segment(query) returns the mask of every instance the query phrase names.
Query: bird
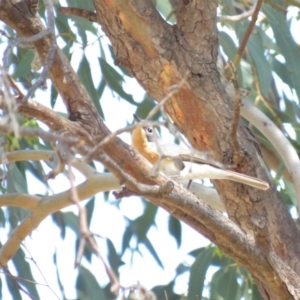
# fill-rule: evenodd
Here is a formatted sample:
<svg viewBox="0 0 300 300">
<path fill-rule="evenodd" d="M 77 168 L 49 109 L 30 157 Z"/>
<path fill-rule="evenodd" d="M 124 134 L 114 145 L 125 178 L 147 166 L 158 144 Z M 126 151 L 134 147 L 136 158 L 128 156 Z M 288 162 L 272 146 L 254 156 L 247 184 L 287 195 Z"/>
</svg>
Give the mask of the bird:
<svg viewBox="0 0 300 300">
<path fill-rule="evenodd" d="M 209 179 L 229 180 L 237 182 L 262 190 L 266 190 L 269 188 L 269 184 L 261 179 L 249 176 L 248 175 L 225 169 L 221 163 L 215 162 L 192 150 L 183 147 L 174 143 L 167 143 L 162 140 L 159 133 L 155 127 L 146 125 L 147 126 L 136 126 L 132 132 L 132 147 L 138 152 L 157 169 L 168 176 L 179 182 L 190 181 L 196 179 L 210 178 Z M 141 122 L 141 120 L 138 116 L 133 114 L 135 122 Z"/>
</svg>

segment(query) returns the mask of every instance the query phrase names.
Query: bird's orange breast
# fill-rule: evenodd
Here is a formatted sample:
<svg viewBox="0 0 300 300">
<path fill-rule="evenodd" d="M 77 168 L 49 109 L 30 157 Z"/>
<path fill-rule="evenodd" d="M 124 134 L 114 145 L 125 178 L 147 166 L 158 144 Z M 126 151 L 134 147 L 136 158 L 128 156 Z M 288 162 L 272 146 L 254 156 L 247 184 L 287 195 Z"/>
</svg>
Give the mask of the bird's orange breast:
<svg viewBox="0 0 300 300">
<path fill-rule="evenodd" d="M 132 135 L 132 144 L 135 149 L 152 164 L 154 165 L 158 160 L 159 159 L 159 155 L 150 147 L 145 133 L 143 128 L 142 127 L 138 127 L 133 130 Z"/>
</svg>

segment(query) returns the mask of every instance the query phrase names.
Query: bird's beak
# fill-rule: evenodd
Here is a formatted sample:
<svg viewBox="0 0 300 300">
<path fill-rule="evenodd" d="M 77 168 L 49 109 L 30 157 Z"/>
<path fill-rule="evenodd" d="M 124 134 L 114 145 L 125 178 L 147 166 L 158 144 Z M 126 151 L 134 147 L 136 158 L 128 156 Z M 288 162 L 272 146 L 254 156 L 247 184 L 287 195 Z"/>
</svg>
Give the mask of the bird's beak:
<svg viewBox="0 0 300 300">
<path fill-rule="evenodd" d="M 142 120 L 135 114 L 133 114 L 134 119 L 136 122 L 140 122 Z"/>
</svg>

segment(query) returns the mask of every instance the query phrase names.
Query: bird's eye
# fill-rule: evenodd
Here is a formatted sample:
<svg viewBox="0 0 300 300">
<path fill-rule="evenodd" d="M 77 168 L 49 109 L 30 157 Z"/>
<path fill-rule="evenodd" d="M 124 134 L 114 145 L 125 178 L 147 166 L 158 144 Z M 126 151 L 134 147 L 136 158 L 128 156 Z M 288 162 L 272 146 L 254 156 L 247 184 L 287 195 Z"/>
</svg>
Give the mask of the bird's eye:
<svg viewBox="0 0 300 300">
<path fill-rule="evenodd" d="M 147 128 L 146 129 L 148 133 L 152 133 L 153 131 L 153 129 L 149 127 Z"/>
</svg>

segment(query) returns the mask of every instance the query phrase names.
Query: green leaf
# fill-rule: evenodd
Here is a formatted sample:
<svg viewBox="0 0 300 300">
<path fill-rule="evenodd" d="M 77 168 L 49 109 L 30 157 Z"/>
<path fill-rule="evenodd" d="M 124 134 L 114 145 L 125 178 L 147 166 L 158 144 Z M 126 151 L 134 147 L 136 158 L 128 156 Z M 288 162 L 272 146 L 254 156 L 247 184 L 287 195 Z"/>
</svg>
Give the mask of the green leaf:
<svg viewBox="0 0 300 300">
<path fill-rule="evenodd" d="M 270 65 L 265 56 L 264 51 L 264 47 L 263 47 L 260 35 L 254 30 L 249 39 L 247 46 L 249 50 L 249 54 L 254 64 L 258 78 L 262 94 L 266 97 L 270 94 L 269 93 L 271 87 L 272 75 Z"/>
<path fill-rule="evenodd" d="M 18 168 L 15 163 L 11 163 L 8 165 L 7 178 L 7 192 L 10 193 L 28 193 L 27 186 L 27 181 Z"/>
<path fill-rule="evenodd" d="M 6 222 L 6 218 L 2 208 L 0 208 L 0 225 L 1 227 L 5 227 Z M 1 296 L 0 298 L 1 300 Z"/>
<path fill-rule="evenodd" d="M 222 45 L 223 50 L 228 57 L 230 59 L 233 61 L 236 54 L 237 48 L 232 38 L 227 33 L 223 31 L 219 31 L 218 36 L 219 34 L 219 40 L 221 47 Z"/>
<path fill-rule="evenodd" d="M 95 104 L 96 104 L 98 111 L 102 113 L 102 110 L 99 103 L 99 98 L 95 87 L 93 81 L 91 73 L 91 67 L 85 55 L 84 54 L 81 61 L 77 72 L 81 80 L 88 92 L 94 103 Z"/>
<path fill-rule="evenodd" d="M 129 77 L 133 78 L 133 76 L 128 72 L 127 68 L 123 67 L 122 65 L 118 64 L 118 60 L 115 55 L 113 49 L 114 48 L 110 45 L 108 45 L 108 47 L 110 51 L 110 53 L 116 67 L 121 70 L 123 74 Z M 101 57 L 103 57 L 106 61 L 105 56 L 102 55 L 102 51 L 101 53 Z"/>
<path fill-rule="evenodd" d="M 128 226 L 125 230 L 125 231 L 122 238 L 122 250 L 121 254 L 125 254 L 124 253 L 129 246 L 130 241 L 133 235 L 134 234 L 132 230 L 132 226 Z"/>
<path fill-rule="evenodd" d="M 175 294 L 173 290 L 175 285 L 175 281 L 174 280 L 172 281 L 166 285 L 161 285 L 155 286 L 152 290 L 155 294 L 158 300 L 161 299 L 166 299 L 166 294 L 168 298 L 168 300 L 182 300 L 186 299 L 182 297 L 182 295 Z"/>
<path fill-rule="evenodd" d="M 94 6 L 93 1 L 89 0 L 84 1 L 80 0 L 67 0 L 68 6 L 73 7 L 84 9 L 92 11 L 94 11 Z"/>
<path fill-rule="evenodd" d="M 99 103 L 99 97 L 95 87 L 93 83 L 93 81 L 91 73 L 91 67 L 85 55 L 83 55 L 82 59 L 79 66 L 77 73 L 92 99 L 98 110 L 99 114 L 103 116 L 103 112 Z"/>
<path fill-rule="evenodd" d="M 211 281 L 211 288 L 217 295 L 222 297 L 222 299 L 227 300 L 233 300 L 237 298 L 239 286 L 237 282 L 237 274 L 235 268 L 229 267 L 231 268 L 225 267 L 223 267 L 214 274 Z"/>
<path fill-rule="evenodd" d="M 224 7 L 224 12 L 225 10 L 226 14 L 231 15 L 236 15 L 237 13 L 237 12 L 233 4 L 232 0 L 221 0 L 221 3 Z"/>
<path fill-rule="evenodd" d="M 164 268 L 162 263 L 155 249 L 150 241 L 146 236 L 141 242 L 148 250 L 154 258 L 158 264 L 162 269 Z"/>
<path fill-rule="evenodd" d="M 5 272 L 6 283 L 10 294 L 12 298 L 12 299 L 17 300 L 22 300 L 22 297 L 19 289 L 16 284 L 16 280 L 9 275 Z"/>
<path fill-rule="evenodd" d="M 145 95 L 144 100 L 139 104 L 137 109 L 136 112 L 136 113 L 140 118 L 145 119 L 148 115 L 148 114 L 152 108 L 156 105 L 156 102 L 150 97 L 146 94 Z M 155 121 L 160 116 L 160 112 L 154 116 Z"/>
<path fill-rule="evenodd" d="M 95 203 L 95 197 L 94 197 L 90 200 L 89 200 L 85 206 L 86 211 L 87 215 L 87 224 L 89 228 L 90 226 L 91 220 L 93 215 Z"/>
<path fill-rule="evenodd" d="M 268 21 L 272 28 L 278 47 L 280 50 L 280 54 L 284 56 L 286 66 L 290 74 L 291 79 L 293 83 L 293 86 L 295 89 L 299 100 L 300 98 L 300 86 L 299 84 L 300 72 L 299 49 L 292 36 L 289 28 L 285 18 L 286 18 L 285 13 L 275 7 L 273 7 L 268 4 L 264 4 L 262 9 L 266 16 Z"/>
<path fill-rule="evenodd" d="M 57 98 L 58 94 L 55 87 L 53 87 L 55 86 L 51 84 L 50 99 L 50 104 L 52 109 L 54 108 Z"/>
<path fill-rule="evenodd" d="M 297 126 L 298 124 L 298 120 L 300 117 L 300 109 L 298 103 L 294 102 L 296 101 L 290 99 L 286 96 L 284 92 L 283 93 L 283 98 L 285 106 L 285 110 L 286 114 L 290 116 L 292 121 L 291 124 L 294 128 L 296 123 Z M 296 140 L 299 140 L 297 137 Z M 297 135 L 297 132 L 296 133 Z"/>
<path fill-rule="evenodd" d="M 142 216 L 138 217 L 137 219 L 132 222 L 132 228 L 133 232 L 137 234 L 138 240 L 139 241 L 143 241 L 146 236 L 148 232 L 152 225 L 155 225 L 155 222 L 154 222 L 158 207 L 152 204 L 151 202 L 145 201 L 146 205 L 146 208 Z"/>
<path fill-rule="evenodd" d="M 29 50 L 26 50 L 25 54 L 22 56 L 21 60 L 18 64 L 15 70 L 13 77 L 16 78 L 21 78 L 27 81 L 29 80 L 31 73 L 31 64 L 33 60 L 34 56 L 34 55 L 33 51 Z"/>
<path fill-rule="evenodd" d="M 99 100 L 95 102 L 94 103 L 100 116 L 104 119 L 105 119 L 104 114 L 102 108 L 100 104 L 100 101 L 101 99 L 106 86 L 106 83 L 104 79 L 102 78 L 97 89 L 97 92 Z"/>
<path fill-rule="evenodd" d="M 20 278 L 26 279 L 19 282 L 19 284 L 25 287 L 28 291 L 31 296 L 35 299 L 39 299 L 39 296 L 36 288 L 35 281 L 32 275 L 31 270 L 29 263 L 25 260 L 25 255 L 24 251 L 20 248 L 19 248 L 12 260 L 15 267 Z"/>
<path fill-rule="evenodd" d="M 68 22 L 68 17 L 64 16 L 66 15 L 60 14 L 57 10 L 57 16 L 55 19 L 55 24 L 57 28 L 61 38 L 63 39 L 65 43 L 69 45 L 73 45 L 74 41 L 76 41 L 76 36 L 71 29 Z"/>
<path fill-rule="evenodd" d="M 76 283 L 76 287 L 78 291 L 78 298 L 81 299 L 105 299 L 104 294 L 102 289 L 99 285 L 95 277 L 89 270 L 82 266 L 79 267 L 79 272 Z"/>
<path fill-rule="evenodd" d="M 106 240 L 108 251 L 108 260 L 110 264 L 110 265 L 114 271 L 117 276 L 119 277 L 119 267 L 123 265 L 124 264 L 121 259 L 116 250 L 113 243 L 112 243 L 110 239 L 107 238 Z"/>
<path fill-rule="evenodd" d="M 169 217 L 168 224 L 168 228 L 170 233 L 175 239 L 177 243 L 177 247 L 179 248 L 181 244 L 182 232 L 181 222 L 177 219 L 170 215 Z"/>
<path fill-rule="evenodd" d="M 83 254 L 83 255 L 87 260 L 90 264 L 92 260 L 92 255 L 94 252 L 90 244 L 86 241 L 84 245 Z M 75 247 L 75 251 L 76 255 L 78 253 L 81 237 L 77 237 L 79 238 L 76 238 Z M 92 238 L 93 240 L 93 237 Z"/>
<path fill-rule="evenodd" d="M 56 268 L 56 276 L 59 287 L 61 292 L 63 296 L 62 299 L 66 299 L 64 288 L 64 286 L 61 281 L 59 273 L 59 267 L 57 263 L 57 252 L 55 252 L 53 256 L 53 261 Z"/>
<path fill-rule="evenodd" d="M 290 202 L 291 200 L 293 204 L 296 208 L 298 204 L 297 201 L 297 196 L 293 185 L 289 182 L 285 180 L 284 181 L 285 187 L 284 192 L 289 198 Z"/>
<path fill-rule="evenodd" d="M 31 172 L 33 176 L 42 183 L 47 186 L 47 183 L 44 178 L 45 174 L 43 167 L 40 161 L 24 161 L 23 163 L 26 169 L 27 170 Z"/>
<path fill-rule="evenodd" d="M 261 300 L 264 298 L 262 298 L 260 293 L 256 284 L 255 283 L 252 287 L 252 299 L 255 300 Z"/>
<path fill-rule="evenodd" d="M 272 61 L 272 68 L 275 73 L 279 76 L 281 80 L 289 86 L 289 88 L 293 88 L 293 82 L 291 78 L 290 74 L 287 68 L 286 64 L 282 63 L 275 58 L 273 58 Z"/>
<path fill-rule="evenodd" d="M 79 235 L 79 219 L 77 215 L 76 215 L 72 212 L 66 212 L 62 214 L 62 219 L 65 225 L 66 226 L 67 226 L 74 231 L 77 236 Z"/>
<path fill-rule="evenodd" d="M 123 77 L 112 67 L 102 58 L 100 56 L 99 61 L 100 67 L 103 75 L 109 87 L 114 91 L 122 98 L 129 102 L 131 104 L 136 106 L 137 104 L 134 100 L 132 96 L 132 95 L 127 94 L 123 89 L 122 85 L 121 84 L 123 81 Z"/>
<path fill-rule="evenodd" d="M 157 1 L 156 2 L 156 6 L 160 13 L 166 18 L 167 18 L 172 10 L 172 7 L 169 1 L 161 0 Z M 173 23 L 176 21 L 174 15 L 168 20 L 171 21 Z"/>
<path fill-rule="evenodd" d="M 189 282 L 188 287 L 188 300 L 201 299 L 202 299 L 202 294 L 207 270 L 211 262 L 211 261 L 213 254 L 213 249 L 212 247 L 208 247 L 206 248 L 202 248 L 196 259 L 191 267 Z"/>
<path fill-rule="evenodd" d="M 223 50 L 228 58 L 233 61 L 236 55 L 237 51 L 237 47 L 234 42 L 231 36 L 225 32 L 223 31 L 219 31 L 219 37 L 220 45 L 222 46 Z M 238 76 L 238 82 L 240 86 L 243 86 L 243 80 L 241 67 L 239 64 L 237 68 Z"/>
<path fill-rule="evenodd" d="M 88 44 L 87 36 L 86 31 L 90 32 L 91 33 L 96 36 L 97 36 L 97 30 L 95 26 L 94 27 L 93 22 L 91 22 L 83 18 L 72 16 L 72 21 L 74 21 L 74 24 L 77 28 L 78 34 L 80 37 L 82 41 L 83 47 L 85 48 Z"/>
<path fill-rule="evenodd" d="M 178 276 L 186 272 L 190 271 L 190 267 L 182 263 L 181 263 L 177 266 L 176 271 L 176 276 Z"/>
<path fill-rule="evenodd" d="M 66 228 L 65 223 L 63 219 L 63 213 L 61 211 L 57 211 L 59 212 L 56 212 L 51 215 L 52 217 L 53 222 L 60 228 L 60 234 L 62 239 L 66 238 L 65 237 L 66 232 Z"/>
</svg>

